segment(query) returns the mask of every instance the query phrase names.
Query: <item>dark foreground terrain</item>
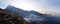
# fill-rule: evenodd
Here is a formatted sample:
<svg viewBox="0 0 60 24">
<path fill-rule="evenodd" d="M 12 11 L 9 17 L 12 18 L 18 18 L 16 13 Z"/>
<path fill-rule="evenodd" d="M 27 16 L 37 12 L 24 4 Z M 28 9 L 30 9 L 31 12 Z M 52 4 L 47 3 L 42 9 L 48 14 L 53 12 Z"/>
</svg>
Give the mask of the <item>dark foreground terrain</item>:
<svg viewBox="0 0 60 24">
<path fill-rule="evenodd" d="M 21 16 L 14 14 L 8 13 L 5 11 L 1 9 L 0 10 L 0 24 L 29 24 L 29 22 L 25 21 Z"/>
</svg>

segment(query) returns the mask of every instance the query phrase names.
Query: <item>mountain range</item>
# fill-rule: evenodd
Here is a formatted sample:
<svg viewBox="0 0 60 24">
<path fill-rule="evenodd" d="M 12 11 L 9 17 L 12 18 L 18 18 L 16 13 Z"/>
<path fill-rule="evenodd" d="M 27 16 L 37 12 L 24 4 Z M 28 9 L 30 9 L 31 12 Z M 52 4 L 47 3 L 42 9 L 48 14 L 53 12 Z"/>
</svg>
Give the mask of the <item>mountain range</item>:
<svg viewBox="0 0 60 24">
<path fill-rule="evenodd" d="M 45 14 L 39 13 L 35 11 L 31 10 L 32 11 L 26 11 L 22 9 L 20 9 L 10 5 L 9 5 L 5 8 L 7 9 L 3 9 L 9 13 L 17 14 L 17 15 L 21 16 L 26 20 L 29 22 L 31 23 L 29 24 L 60 24 L 59 22 L 60 22 L 57 17 L 54 17 L 50 14 Z M 57 20 L 58 20 L 58 21 L 57 22 Z"/>
</svg>

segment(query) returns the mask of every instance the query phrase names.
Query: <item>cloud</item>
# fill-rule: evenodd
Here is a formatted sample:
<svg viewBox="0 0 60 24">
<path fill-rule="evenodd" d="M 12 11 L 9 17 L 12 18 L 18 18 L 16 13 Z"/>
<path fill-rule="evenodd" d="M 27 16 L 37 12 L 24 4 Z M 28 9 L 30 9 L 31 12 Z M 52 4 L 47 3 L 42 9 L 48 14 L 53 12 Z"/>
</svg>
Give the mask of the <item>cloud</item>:
<svg viewBox="0 0 60 24">
<path fill-rule="evenodd" d="M 46 19 L 44 17 L 35 15 L 33 14 L 28 15 L 27 17 L 23 18 L 29 22 L 30 21 L 44 21 Z"/>
</svg>

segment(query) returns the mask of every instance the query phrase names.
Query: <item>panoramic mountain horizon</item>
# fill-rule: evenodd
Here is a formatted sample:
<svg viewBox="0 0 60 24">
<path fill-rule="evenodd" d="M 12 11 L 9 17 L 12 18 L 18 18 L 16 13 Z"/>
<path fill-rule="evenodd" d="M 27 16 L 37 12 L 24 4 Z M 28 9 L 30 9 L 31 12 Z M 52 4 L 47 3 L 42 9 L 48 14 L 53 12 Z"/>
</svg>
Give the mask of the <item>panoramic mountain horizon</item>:
<svg viewBox="0 0 60 24">
<path fill-rule="evenodd" d="M 0 0 L 0 17 L 1 19 L 0 19 L 0 22 L 1 24 L 6 24 L 7 23 L 8 24 L 12 23 L 12 24 L 19 24 L 19 22 L 23 24 L 27 23 L 28 24 L 29 23 L 29 24 L 60 24 L 60 0 Z M 16 17 L 18 15 L 18 17 Z M 22 18 L 21 17 L 22 17 Z M 13 21 L 12 21 L 13 20 Z M 20 21 L 21 21 L 21 22 Z"/>
<path fill-rule="evenodd" d="M 42 24 L 43 23 L 43 24 L 46 24 L 46 23 L 49 24 L 49 23 L 52 24 L 52 23 L 55 24 L 55 22 L 54 21 L 57 21 L 58 22 L 59 20 L 57 19 L 57 17 L 52 16 L 51 14 L 42 14 L 42 13 L 39 13 L 33 10 L 30 11 L 26 11 L 27 10 L 20 9 L 13 6 L 11 6 L 10 5 L 6 7 L 6 9 L 3 9 L 9 13 L 13 13 L 22 16 L 25 20 L 28 21 L 30 24 Z M 51 22 L 53 22 L 51 23 Z M 59 18 L 59 17 L 58 17 Z M 56 19 L 55 18 L 56 18 Z M 57 20 L 56 19 L 57 19 Z M 53 20 L 54 20 L 54 21 Z M 58 20 L 58 21 L 57 20 Z"/>
</svg>

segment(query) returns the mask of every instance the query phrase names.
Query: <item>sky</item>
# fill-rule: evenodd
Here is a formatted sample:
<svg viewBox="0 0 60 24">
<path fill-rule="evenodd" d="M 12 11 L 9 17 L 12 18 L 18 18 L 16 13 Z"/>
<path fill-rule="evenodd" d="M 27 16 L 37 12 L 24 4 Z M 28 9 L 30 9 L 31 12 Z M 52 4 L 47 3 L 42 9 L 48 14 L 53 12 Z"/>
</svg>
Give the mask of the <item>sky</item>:
<svg viewBox="0 0 60 24">
<path fill-rule="evenodd" d="M 4 8 L 3 9 L 7 7 L 9 4 L 16 7 L 26 10 L 34 10 L 40 12 L 46 13 L 47 11 L 49 13 L 60 14 L 60 0 L 0 0 L 0 8 Z"/>
</svg>

